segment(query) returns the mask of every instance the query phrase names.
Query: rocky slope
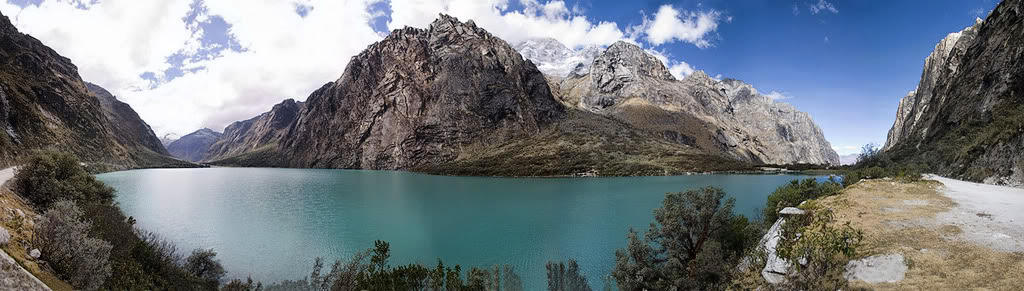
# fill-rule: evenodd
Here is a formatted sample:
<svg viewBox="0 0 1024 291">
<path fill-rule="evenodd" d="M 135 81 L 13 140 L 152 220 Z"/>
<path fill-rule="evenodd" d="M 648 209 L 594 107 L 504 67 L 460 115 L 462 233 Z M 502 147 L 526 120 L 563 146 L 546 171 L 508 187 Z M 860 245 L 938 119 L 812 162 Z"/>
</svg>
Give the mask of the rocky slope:
<svg viewBox="0 0 1024 291">
<path fill-rule="evenodd" d="M 214 162 L 233 158 L 238 161 L 240 155 L 252 155 L 262 153 L 278 155 L 278 143 L 287 136 L 289 128 L 297 119 L 304 103 L 288 99 L 276 105 L 269 111 L 248 120 L 235 122 L 225 128 L 223 135 L 211 146 L 202 160 Z M 286 163 L 283 161 L 275 161 L 268 164 L 278 165 Z M 225 162 L 231 163 L 231 159 Z"/>
<path fill-rule="evenodd" d="M 568 106 L 616 118 L 679 143 L 696 147 L 709 152 L 753 163 L 782 164 L 806 163 L 838 165 L 839 158 L 809 115 L 785 103 L 776 102 L 760 94 L 751 86 L 736 80 L 726 79 L 719 82 L 700 71 L 691 74 L 682 80 L 676 80 L 663 63 L 634 44 L 618 41 L 595 58 L 588 72 L 582 75 L 571 75 L 554 86 L 559 100 Z"/>
<path fill-rule="evenodd" d="M 222 134 L 207 128 L 203 128 L 182 137 L 168 144 L 167 149 L 171 155 L 180 159 L 191 162 L 196 162 L 203 161 L 208 154 L 208 151 L 214 143 L 218 141 Z"/>
<path fill-rule="evenodd" d="M 4 128 L 0 136 L 0 166 L 11 165 L 35 150 L 48 149 L 73 152 L 86 162 L 108 164 L 116 168 L 146 167 L 175 163 L 149 128 L 127 104 L 122 103 L 100 87 L 84 83 L 71 61 L 61 56 L 31 36 L 19 33 L 6 16 L 0 15 L 0 127 Z"/>
<path fill-rule="evenodd" d="M 399 169 L 453 160 L 471 144 L 483 146 L 497 144 L 516 138 L 528 137 L 565 116 L 565 108 L 554 99 L 541 72 L 530 62 L 523 59 L 509 44 L 478 27 L 471 21 L 464 23 L 443 14 L 425 29 L 407 28 L 393 31 L 389 36 L 351 59 L 341 78 L 320 88 L 309 97 L 288 137 L 282 144 L 282 150 L 290 158 L 290 166 L 325 168 Z"/>
<path fill-rule="evenodd" d="M 921 164 L 942 175 L 997 184 L 1024 185 L 1024 99 L 1021 94 L 1024 90 L 1024 0 L 1007 0 L 1000 3 L 986 19 L 959 33 L 952 34 L 942 41 L 926 61 L 921 83 L 916 90 L 901 101 L 894 124 L 885 147 L 885 154 L 895 162 L 906 164 Z"/>
</svg>

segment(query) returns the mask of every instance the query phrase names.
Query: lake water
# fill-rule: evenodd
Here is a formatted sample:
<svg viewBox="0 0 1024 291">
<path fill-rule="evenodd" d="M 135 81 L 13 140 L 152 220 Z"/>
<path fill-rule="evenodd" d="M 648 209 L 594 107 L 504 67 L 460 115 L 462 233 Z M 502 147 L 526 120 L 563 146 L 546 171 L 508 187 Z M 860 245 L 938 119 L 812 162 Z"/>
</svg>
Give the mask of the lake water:
<svg viewBox="0 0 1024 291">
<path fill-rule="evenodd" d="M 249 276 L 265 282 L 308 277 L 315 257 L 323 257 L 329 262 L 372 247 L 375 239 L 391 243 L 392 265 L 417 262 L 433 267 L 440 257 L 446 265 L 459 264 L 467 271 L 469 266 L 514 265 L 527 290 L 546 289 L 546 261 L 576 259 L 595 290 L 601 288 L 614 265 L 614 250 L 626 246 L 626 234 L 630 226 L 645 231 L 666 193 L 707 186 L 721 187 L 737 200 L 736 211 L 749 217 L 763 207 L 767 195 L 780 185 L 804 176 L 780 175 L 709 175 L 658 177 L 588 178 L 503 178 L 435 176 L 403 172 L 381 171 L 243 168 L 208 168 L 204 169 L 149 169 L 100 174 L 98 178 L 117 190 L 116 200 L 126 213 L 136 218 L 139 226 L 176 243 L 180 249 L 213 248 L 229 272 L 228 278 Z"/>
</svg>

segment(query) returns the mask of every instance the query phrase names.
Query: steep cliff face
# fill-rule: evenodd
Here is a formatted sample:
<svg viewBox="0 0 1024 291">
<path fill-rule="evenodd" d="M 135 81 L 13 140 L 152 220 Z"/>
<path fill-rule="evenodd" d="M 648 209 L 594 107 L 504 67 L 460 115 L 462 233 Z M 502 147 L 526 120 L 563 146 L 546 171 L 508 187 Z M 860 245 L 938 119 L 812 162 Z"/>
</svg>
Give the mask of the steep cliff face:
<svg viewBox="0 0 1024 291">
<path fill-rule="evenodd" d="M 486 145 L 500 143 L 516 137 L 527 137 L 563 117 L 566 110 L 552 96 L 543 75 L 532 63 L 523 59 L 509 44 L 478 27 L 471 21 L 463 23 L 452 17 L 442 15 L 426 29 L 409 28 L 393 31 L 388 37 L 352 58 L 340 79 L 324 86 L 311 95 L 283 146 L 285 154 L 291 159 L 291 166 L 330 168 L 402 169 L 428 163 L 452 161 L 470 144 Z"/>
<path fill-rule="evenodd" d="M 1000 3 L 986 19 L 960 33 L 951 35 L 940 43 L 926 61 L 921 83 L 915 92 L 902 100 L 897 117 L 888 139 L 885 154 L 898 163 L 919 163 L 942 175 L 999 184 L 1024 185 L 1024 68 L 1024 0 L 1007 0 Z"/>
<path fill-rule="evenodd" d="M 86 82 L 86 88 L 99 99 L 104 114 L 115 126 L 115 133 L 119 141 L 123 144 L 143 147 L 157 153 L 170 155 L 161 141 L 154 133 L 149 125 L 145 123 L 131 107 L 126 103 L 120 101 L 113 95 L 105 89 L 97 85 Z"/>
<path fill-rule="evenodd" d="M 900 102 L 898 106 L 896 119 L 888 134 L 887 140 L 883 150 L 889 149 L 915 131 L 922 116 L 932 103 L 932 99 L 936 96 L 937 85 L 940 79 L 947 79 L 956 74 L 967 48 L 973 44 L 978 30 L 982 23 L 982 19 L 977 19 L 973 25 L 958 32 L 951 33 L 938 43 L 932 53 L 926 58 L 920 82 L 915 90 L 908 93 Z"/>
<path fill-rule="evenodd" d="M 182 137 L 168 144 L 167 149 L 171 155 L 180 159 L 191 162 L 198 162 L 204 160 L 210 147 L 220 138 L 222 134 L 207 128 L 203 128 Z"/>
<path fill-rule="evenodd" d="M 0 15 L 0 127 L 4 128 L 0 136 L 0 166 L 10 165 L 35 150 L 48 149 L 72 152 L 86 162 L 110 164 L 122 168 L 158 165 L 173 162 L 149 128 L 126 104 L 119 102 L 103 89 L 94 86 L 95 94 L 81 79 L 75 66 L 66 58 L 62 57 L 33 37 L 19 33 L 6 16 Z"/>
<path fill-rule="evenodd" d="M 783 164 L 806 163 L 838 165 L 839 158 L 809 115 L 787 104 L 776 102 L 760 94 L 749 85 L 736 80 L 717 81 L 699 70 L 681 80 L 675 80 L 663 63 L 634 44 L 617 41 L 595 59 L 587 74 L 568 77 L 555 86 L 558 99 L 568 106 L 616 118 L 641 129 L 647 130 L 679 143 L 696 147 L 709 152 L 753 163 Z"/>
<path fill-rule="evenodd" d="M 278 154 L 278 144 L 288 133 L 289 128 L 297 119 L 304 103 L 288 99 L 276 105 L 269 111 L 248 120 L 235 122 L 225 128 L 223 135 L 210 147 L 202 160 L 214 162 L 230 158 L 240 158 L 239 156 L 261 152 L 271 152 Z M 282 162 L 267 162 L 265 166 L 278 165 Z"/>
</svg>

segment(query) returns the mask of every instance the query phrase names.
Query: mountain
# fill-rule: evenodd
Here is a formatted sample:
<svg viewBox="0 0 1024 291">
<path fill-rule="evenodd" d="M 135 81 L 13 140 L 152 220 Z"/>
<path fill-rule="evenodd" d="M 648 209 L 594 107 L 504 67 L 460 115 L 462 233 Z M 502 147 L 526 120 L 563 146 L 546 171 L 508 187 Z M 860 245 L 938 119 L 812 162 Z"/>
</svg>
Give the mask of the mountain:
<svg viewBox="0 0 1024 291">
<path fill-rule="evenodd" d="M 847 155 L 841 155 L 840 158 L 840 164 L 843 165 L 852 165 L 856 163 L 859 157 L 859 154 L 849 154 Z"/>
<path fill-rule="evenodd" d="M 574 50 L 567 47 L 560 42 L 552 38 L 535 38 L 518 43 L 514 47 L 523 57 L 534 62 L 539 70 L 546 75 L 562 78 L 567 77 L 570 73 L 581 74 L 587 73 L 593 60 L 603 49 L 597 46 L 591 45 L 578 50 Z"/>
<path fill-rule="evenodd" d="M 224 132 L 215 143 L 210 146 L 203 159 L 210 162 L 237 165 L 242 165 L 244 160 L 260 155 L 269 155 L 269 157 L 279 157 L 278 143 L 287 136 L 290 126 L 296 121 L 303 106 L 304 102 L 297 102 L 292 99 L 288 99 L 276 105 L 269 111 L 251 119 L 233 123 L 224 129 Z M 276 165 L 286 164 L 285 161 L 271 161 L 267 164 Z"/>
<path fill-rule="evenodd" d="M 571 75 L 553 87 L 560 101 L 570 107 L 614 117 L 631 125 L 660 135 L 669 140 L 699 148 L 705 151 L 752 163 L 783 164 L 805 163 L 839 165 L 839 158 L 809 115 L 788 104 L 774 101 L 758 92 L 750 85 L 734 79 L 714 80 L 701 71 L 694 72 L 681 80 L 676 80 L 662 62 L 636 45 L 621 41 L 613 44 L 595 58 L 589 72 L 582 75 Z"/>
<path fill-rule="evenodd" d="M 219 133 L 207 128 L 204 128 L 181 137 L 167 145 L 167 149 L 172 156 L 191 162 L 198 162 L 203 160 L 211 146 L 221 137 L 221 133 Z"/>
<path fill-rule="evenodd" d="M 901 100 L 893 126 L 889 133 L 884 152 L 893 162 L 903 164 L 920 164 L 941 175 L 995 184 L 1024 185 L 1024 96 L 1024 20 L 1024 0 L 1004 0 L 983 20 L 962 31 L 948 35 L 926 59 L 922 77 L 917 89 Z"/>
<path fill-rule="evenodd" d="M 148 125 L 126 104 L 117 100 L 113 95 L 98 86 L 83 82 L 74 64 L 31 36 L 19 33 L 6 16 L 0 15 L 0 127 L 4 128 L 0 136 L 0 166 L 10 166 L 34 151 L 45 149 L 72 152 L 85 162 L 105 164 L 115 169 L 158 166 L 181 163 L 168 156 L 166 151 Z"/>
<path fill-rule="evenodd" d="M 566 115 L 565 108 L 554 99 L 541 72 L 530 62 L 524 60 L 509 44 L 478 27 L 471 21 L 463 23 L 450 16 L 442 15 L 425 29 L 407 28 L 394 31 L 387 37 L 351 59 L 343 74 L 337 81 L 326 84 L 311 95 L 283 146 L 293 167 L 385 169 L 404 169 L 429 163 L 453 160 L 471 144 L 488 145 L 532 135 Z"/>
</svg>

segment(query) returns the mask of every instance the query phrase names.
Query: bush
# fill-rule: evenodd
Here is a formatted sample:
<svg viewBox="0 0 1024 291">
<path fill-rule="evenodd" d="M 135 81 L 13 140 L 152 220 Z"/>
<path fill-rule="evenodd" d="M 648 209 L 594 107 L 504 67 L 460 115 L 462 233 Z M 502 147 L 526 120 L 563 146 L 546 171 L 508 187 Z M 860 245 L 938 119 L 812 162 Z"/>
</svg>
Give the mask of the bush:
<svg viewBox="0 0 1024 291">
<path fill-rule="evenodd" d="M 209 249 L 207 250 L 193 250 L 192 254 L 186 258 L 184 266 L 183 266 L 186 271 L 206 282 L 206 285 L 215 290 L 226 272 L 219 260 L 216 259 L 216 252 Z"/>
<path fill-rule="evenodd" d="M 742 253 L 753 245 L 757 231 L 750 233 L 750 224 L 732 213 L 734 198 L 725 199 L 725 192 L 720 189 L 710 187 L 678 193 L 668 193 L 661 208 L 654 210 L 655 220 L 642 240 L 634 229 L 629 230 L 627 248 L 616 251 L 616 265 L 612 275 L 616 280 L 620 290 L 663 290 L 722 289 L 730 280 L 731 274 Z"/>
<path fill-rule="evenodd" d="M 763 212 L 765 224 L 769 225 L 773 224 L 778 218 L 778 212 L 787 207 L 795 207 L 804 201 L 838 194 L 843 188 L 841 184 L 832 178 L 824 182 L 819 182 L 814 178 L 809 178 L 804 180 L 793 180 L 788 184 L 781 186 L 768 196 Z"/>
<path fill-rule="evenodd" d="M 45 212 L 36 226 L 34 245 L 38 246 L 42 253 L 42 258 L 50 263 L 51 267 L 74 287 L 87 290 L 94 290 L 99 289 L 111 274 L 111 267 L 108 261 L 112 247 L 110 243 L 100 239 L 90 238 L 87 234 L 92 225 L 83 219 L 84 214 L 72 201 L 61 201 L 55 203 Z"/>
<path fill-rule="evenodd" d="M 832 210 L 824 210 L 810 211 L 804 215 L 788 218 L 783 228 L 782 236 L 777 251 L 780 257 L 784 258 L 791 262 L 801 262 L 792 265 L 787 276 L 787 281 L 782 288 L 788 290 L 844 290 L 849 289 L 848 282 L 842 275 L 850 259 L 856 255 L 858 247 L 863 239 L 863 233 L 851 227 L 848 222 L 839 227 L 833 227 L 833 215 Z"/>
<path fill-rule="evenodd" d="M 69 200 L 81 203 L 81 202 L 112 203 L 114 190 L 97 180 L 82 167 L 78 159 L 70 153 L 48 152 L 40 152 L 30 157 L 26 163 L 18 169 L 15 178 L 15 190 L 38 207 L 44 209 L 56 201 Z"/>
<path fill-rule="evenodd" d="M 547 271 L 548 286 L 548 290 L 555 291 L 590 291 L 592 290 L 588 284 L 586 278 L 579 273 L 579 266 L 575 260 L 569 260 L 568 264 L 560 262 L 556 263 L 552 262 L 547 263 L 546 267 Z"/>
</svg>

